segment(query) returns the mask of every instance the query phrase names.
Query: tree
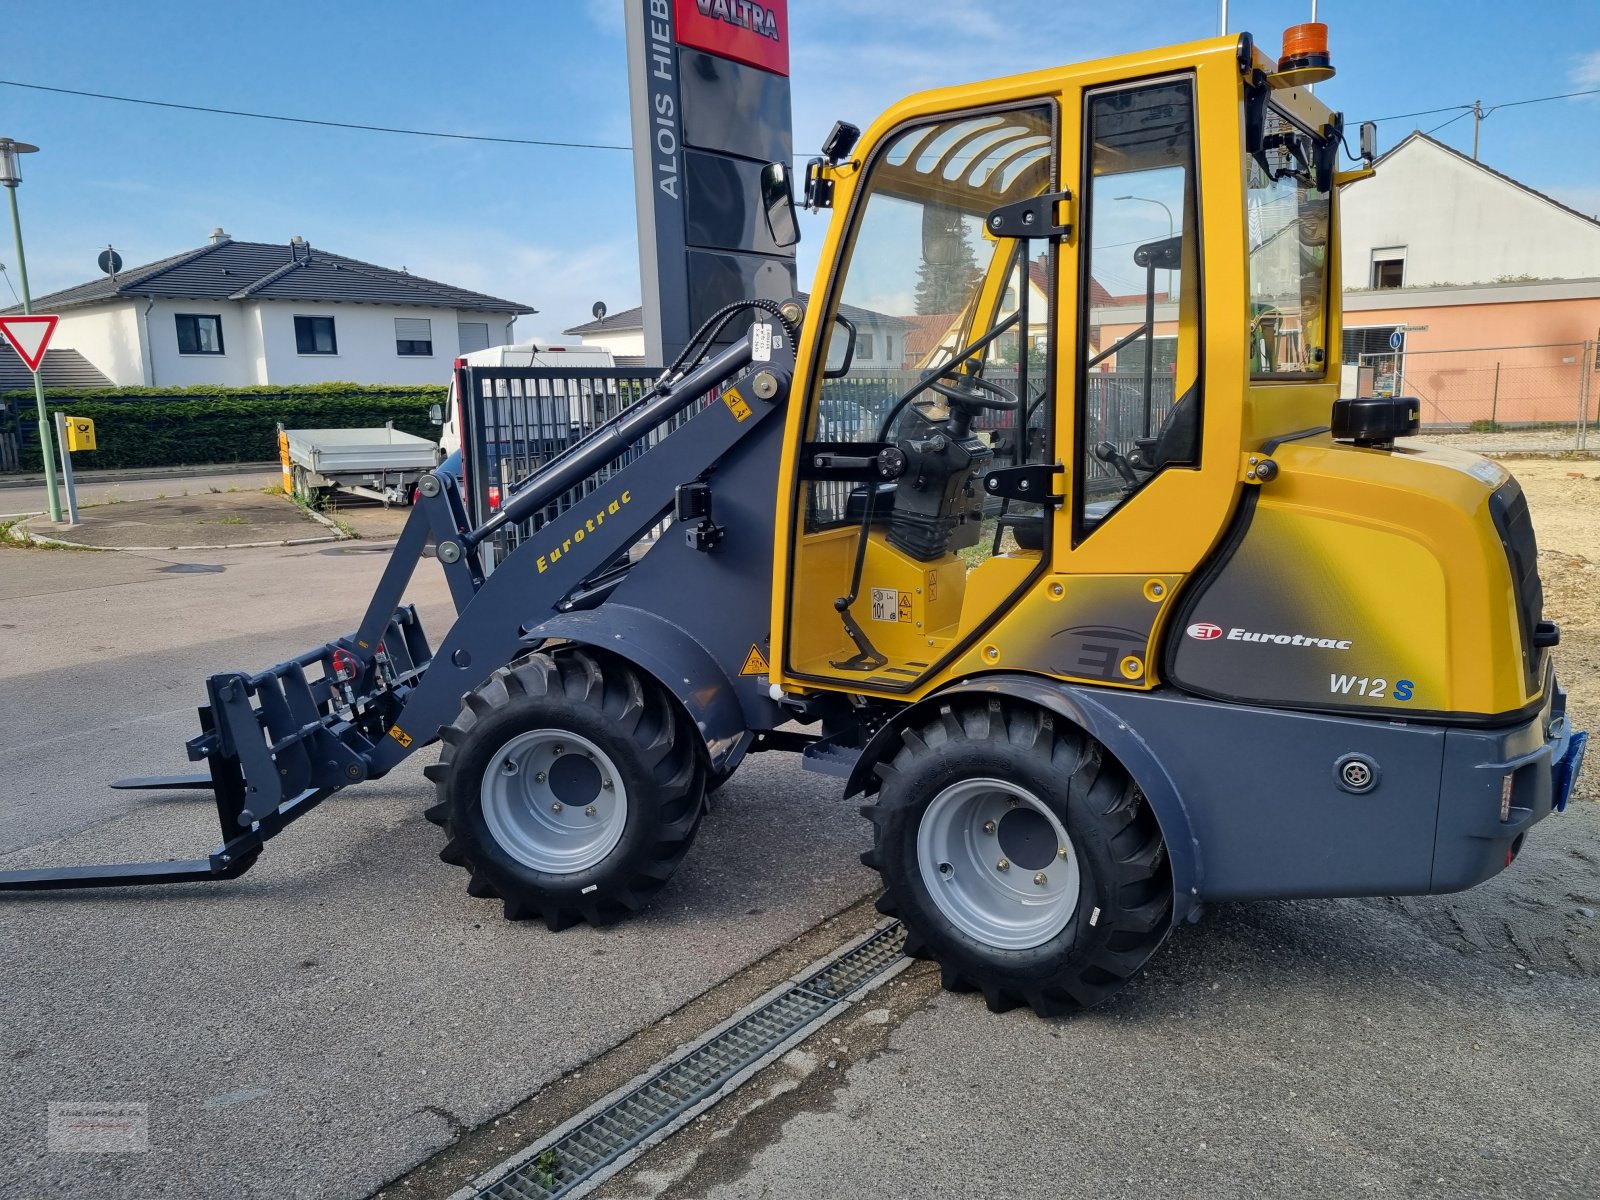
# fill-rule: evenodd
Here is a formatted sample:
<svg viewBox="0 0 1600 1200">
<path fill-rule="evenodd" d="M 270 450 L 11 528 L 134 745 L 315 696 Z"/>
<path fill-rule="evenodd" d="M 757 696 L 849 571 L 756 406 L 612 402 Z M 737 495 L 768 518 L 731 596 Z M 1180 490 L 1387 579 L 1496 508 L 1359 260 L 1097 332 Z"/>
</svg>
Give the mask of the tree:
<svg viewBox="0 0 1600 1200">
<path fill-rule="evenodd" d="M 963 309 L 976 283 L 979 273 L 975 255 L 964 228 L 962 212 L 958 209 L 930 204 L 923 212 L 922 261 L 919 268 L 915 298 L 916 312 L 920 315 L 955 313 Z"/>
</svg>

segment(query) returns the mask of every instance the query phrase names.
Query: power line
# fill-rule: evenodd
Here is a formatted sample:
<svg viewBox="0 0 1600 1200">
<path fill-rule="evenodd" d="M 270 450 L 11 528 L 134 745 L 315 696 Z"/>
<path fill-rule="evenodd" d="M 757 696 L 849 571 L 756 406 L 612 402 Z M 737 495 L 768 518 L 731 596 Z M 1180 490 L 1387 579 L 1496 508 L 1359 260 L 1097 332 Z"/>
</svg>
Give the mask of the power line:
<svg viewBox="0 0 1600 1200">
<path fill-rule="evenodd" d="M 1485 112 L 1491 112 L 1497 109 L 1546 102 L 1555 100 L 1600 94 L 1600 87 L 1555 95 L 1501 103 L 1490 107 Z M 1470 112 L 1475 108 L 1473 104 L 1461 104 L 1389 116 L 1373 119 L 1379 122 L 1420 116 L 1431 115 L 1463 109 Z"/>
<path fill-rule="evenodd" d="M 315 126 L 457 140 L 564 148 L 607 150 L 632 150 L 628 145 L 557 141 L 421 130 L 262 113 L 123 96 L 0 79 L 0 84 L 19 88 L 155 107 Z"/>
<path fill-rule="evenodd" d="M 1451 124 L 1465 117 L 1473 115 L 1475 111 L 1473 107 L 1469 106 L 1461 112 L 1429 130 L 1425 131 L 1425 135 L 1431 135 Z"/>
<path fill-rule="evenodd" d="M 340 129 L 488 143 L 596 150 L 629 151 L 632 145 L 622 144 L 559 141 L 424 130 L 274 114 L 132 97 L 9 80 L 0 80 L 0 85 L 45 92 L 169 109 Z M 1484 116 L 1499 109 L 1600 94 L 1600 87 L 1565 93 L 1500 103 L 1484 110 Z M 1376 118 L 1378 122 L 1432 115 L 1460 110 L 1462 115 L 1475 109 L 1473 104 L 1459 104 Z"/>
</svg>

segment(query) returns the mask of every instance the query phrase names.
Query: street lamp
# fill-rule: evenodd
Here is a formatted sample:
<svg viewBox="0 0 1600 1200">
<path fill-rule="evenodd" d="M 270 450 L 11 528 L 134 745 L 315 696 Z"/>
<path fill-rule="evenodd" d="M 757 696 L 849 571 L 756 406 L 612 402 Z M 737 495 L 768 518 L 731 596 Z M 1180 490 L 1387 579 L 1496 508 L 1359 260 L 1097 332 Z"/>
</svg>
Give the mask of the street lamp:
<svg viewBox="0 0 1600 1200">
<path fill-rule="evenodd" d="M 1114 196 L 1117 201 L 1131 200 L 1140 201 L 1157 205 L 1163 208 L 1167 216 L 1169 227 L 1169 241 L 1174 234 L 1175 227 L 1171 211 L 1167 204 L 1161 201 L 1146 197 L 1130 195 Z M 1172 271 L 1169 267 L 1167 274 L 1167 301 L 1172 301 Z"/>
<path fill-rule="evenodd" d="M 38 152 L 38 146 L 0 137 L 0 182 L 8 190 L 20 280 L 23 314 L 32 315 L 31 299 L 24 253 L 16 190 L 21 181 L 20 155 Z M 53 444 L 41 372 L 36 370 L 34 376 L 39 437 L 47 488 L 49 510 L 52 521 L 60 523 L 62 516 L 53 463 Z"/>
</svg>

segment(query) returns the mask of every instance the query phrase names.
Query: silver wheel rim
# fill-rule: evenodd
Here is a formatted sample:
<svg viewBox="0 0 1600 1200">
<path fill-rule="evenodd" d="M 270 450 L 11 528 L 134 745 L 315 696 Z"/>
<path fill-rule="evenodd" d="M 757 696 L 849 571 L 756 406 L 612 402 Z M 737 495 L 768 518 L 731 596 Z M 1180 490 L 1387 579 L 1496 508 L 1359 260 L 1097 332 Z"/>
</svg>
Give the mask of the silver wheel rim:
<svg viewBox="0 0 1600 1200">
<path fill-rule="evenodd" d="M 1018 951 L 1044 944 L 1065 929 L 1078 906 L 1081 884 L 1076 852 L 1060 820 L 1037 796 L 1017 784 L 990 778 L 964 780 L 941 791 L 922 814 L 917 836 L 918 864 L 923 882 L 937 909 L 962 932 L 987 946 Z"/>
<path fill-rule="evenodd" d="M 571 874 L 588 870 L 603 861 L 621 840 L 627 817 L 627 796 L 615 763 L 594 743 L 567 730 L 541 729 L 521 733 L 505 743 L 487 764 L 482 781 L 480 805 L 490 834 L 505 852 L 527 867 L 547 874 Z"/>
</svg>

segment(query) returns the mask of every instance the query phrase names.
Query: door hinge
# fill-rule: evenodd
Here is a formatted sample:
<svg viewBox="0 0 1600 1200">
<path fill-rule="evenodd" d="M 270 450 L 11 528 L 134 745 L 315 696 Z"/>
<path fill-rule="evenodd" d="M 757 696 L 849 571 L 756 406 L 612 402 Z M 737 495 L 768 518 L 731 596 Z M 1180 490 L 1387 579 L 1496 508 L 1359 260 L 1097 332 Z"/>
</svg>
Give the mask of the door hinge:
<svg viewBox="0 0 1600 1200">
<path fill-rule="evenodd" d="M 986 220 L 987 233 L 997 238 L 1068 240 L 1072 235 L 1073 197 L 1069 189 L 1000 206 L 990 212 Z M 1063 206 L 1065 211 L 1061 212 L 1058 206 Z"/>
<path fill-rule="evenodd" d="M 1055 489 L 1053 477 L 1062 473 L 1064 469 L 1060 463 L 1052 464 L 1028 464 L 992 470 L 985 476 L 983 487 L 986 494 L 1011 500 L 1055 506 L 1062 502 L 1063 494 Z"/>
</svg>

